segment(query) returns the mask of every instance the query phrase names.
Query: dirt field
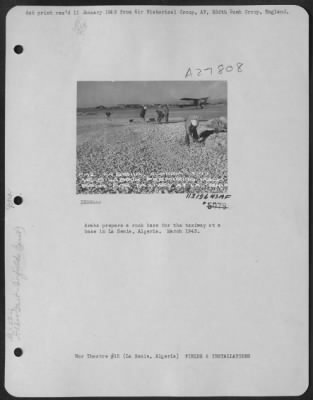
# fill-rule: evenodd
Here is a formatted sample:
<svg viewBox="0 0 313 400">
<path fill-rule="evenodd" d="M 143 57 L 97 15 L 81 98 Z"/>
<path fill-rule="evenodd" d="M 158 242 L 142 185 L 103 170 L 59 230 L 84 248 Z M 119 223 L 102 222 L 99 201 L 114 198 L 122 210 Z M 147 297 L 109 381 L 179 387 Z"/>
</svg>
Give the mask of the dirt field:
<svg viewBox="0 0 313 400">
<path fill-rule="evenodd" d="M 184 144 L 185 130 L 185 119 L 190 115 L 198 115 L 201 121 L 197 132 L 205 131 L 209 119 L 220 116 L 226 116 L 226 105 L 217 105 L 204 109 L 187 109 L 170 110 L 170 119 L 168 124 L 158 124 L 153 121 L 145 122 L 138 117 L 138 109 L 130 110 L 113 110 L 111 118 L 107 120 L 104 111 L 93 111 L 78 115 L 77 120 L 77 193 L 142 193 L 161 192 L 168 193 L 209 190 L 209 186 L 213 181 L 222 184 L 227 184 L 227 132 L 220 132 L 209 137 L 203 145 L 199 143 L 192 143 L 189 147 Z M 146 121 L 156 116 L 154 110 L 149 110 L 146 115 Z"/>
</svg>

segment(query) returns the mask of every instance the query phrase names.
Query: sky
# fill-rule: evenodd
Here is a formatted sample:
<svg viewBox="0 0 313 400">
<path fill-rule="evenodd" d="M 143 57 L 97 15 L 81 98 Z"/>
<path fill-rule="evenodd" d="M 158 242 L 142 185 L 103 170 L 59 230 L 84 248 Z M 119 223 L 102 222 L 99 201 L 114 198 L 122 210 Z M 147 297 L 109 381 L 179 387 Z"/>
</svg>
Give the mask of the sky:
<svg viewBox="0 0 313 400">
<path fill-rule="evenodd" d="M 115 82 L 99 82 L 83 81 L 77 83 L 77 104 L 78 108 L 88 107 L 105 106 L 115 106 L 119 104 L 140 104 L 167 103 L 177 103 L 181 97 L 192 97 L 196 98 L 209 96 L 211 100 L 218 99 L 227 99 L 227 81 L 139 81 L 123 82 L 119 81 Z"/>
</svg>

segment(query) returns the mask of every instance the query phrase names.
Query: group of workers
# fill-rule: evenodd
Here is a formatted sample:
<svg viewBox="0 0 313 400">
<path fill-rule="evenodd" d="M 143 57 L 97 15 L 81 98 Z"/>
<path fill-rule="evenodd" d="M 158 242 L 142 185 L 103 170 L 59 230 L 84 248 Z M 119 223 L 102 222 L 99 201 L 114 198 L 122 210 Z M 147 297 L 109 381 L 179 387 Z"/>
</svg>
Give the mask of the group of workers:
<svg viewBox="0 0 313 400">
<path fill-rule="evenodd" d="M 157 109 L 156 110 L 157 117 L 157 121 L 159 124 L 162 123 L 163 118 L 164 120 L 164 122 L 167 123 L 169 122 L 169 108 L 167 104 L 163 105 L 159 105 Z M 144 120 L 145 120 L 146 110 L 147 112 L 147 108 L 146 106 L 142 106 L 140 112 L 140 117 Z"/>
<path fill-rule="evenodd" d="M 186 120 L 185 125 L 185 129 L 186 133 L 185 138 L 185 144 L 189 146 L 191 141 L 200 143 L 204 144 L 206 139 L 213 134 L 218 132 L 227 131 L 227 119 L 224 117 L 218 117 L 207 121 L 207 129 L 199 133 L 198 134 L 199 120 L 199 116 L 189 116 Z M 156 110 L 157 118 L 157 122 L 161 125 L 163 118 L 165 123 L 169 123 L 169 108 L 167 104 L 163 105 L 159 105 Z M 140 112 L 140 116 L 144 121 L 146 116 L 147 107 L 142 105 Z"/>
</svg>

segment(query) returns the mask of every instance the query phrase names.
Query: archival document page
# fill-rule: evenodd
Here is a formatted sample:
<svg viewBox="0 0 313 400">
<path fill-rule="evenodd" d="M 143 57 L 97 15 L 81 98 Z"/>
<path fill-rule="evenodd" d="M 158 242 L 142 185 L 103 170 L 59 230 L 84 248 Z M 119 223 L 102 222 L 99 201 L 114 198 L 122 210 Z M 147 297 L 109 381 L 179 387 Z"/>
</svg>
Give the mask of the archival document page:
<svg viewBox="0 0 313 400">
<path fill-rule="evenodd" d="M 295 396 L 306 392 L 308 381 L 308 14 L 301 6 L 129 6 L 65 7 L 17 6 L 8 12 L 6 26 L 6 263 L 5 267 L 6 321 L 5 387 L 10 394 L 23 397 L 136 396 Z"/>
</svg>

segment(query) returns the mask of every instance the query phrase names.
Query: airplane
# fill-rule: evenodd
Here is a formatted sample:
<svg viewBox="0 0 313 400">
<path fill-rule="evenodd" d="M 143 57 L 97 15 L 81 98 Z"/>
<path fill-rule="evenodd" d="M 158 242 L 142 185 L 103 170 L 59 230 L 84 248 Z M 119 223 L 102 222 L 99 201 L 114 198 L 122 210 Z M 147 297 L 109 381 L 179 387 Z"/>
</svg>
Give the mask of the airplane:
<svg viewBox="0 0 313 400">
<path fill-rule="evenodd" d="M 188 98 L 184 97 L 186 98 L 181 98 L 180 100 L 188 101 L 192 101 L 192 104 L 183 104 L 179 106 L 182 107 L 186 107 L 191 106 L 200 107 L 201 109 L 205 106 L 204 105 L 210 104 L 208 103 L 209 97 L 199 98 Z"/>
</svg>

